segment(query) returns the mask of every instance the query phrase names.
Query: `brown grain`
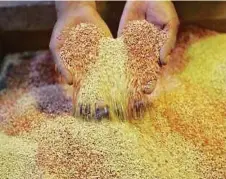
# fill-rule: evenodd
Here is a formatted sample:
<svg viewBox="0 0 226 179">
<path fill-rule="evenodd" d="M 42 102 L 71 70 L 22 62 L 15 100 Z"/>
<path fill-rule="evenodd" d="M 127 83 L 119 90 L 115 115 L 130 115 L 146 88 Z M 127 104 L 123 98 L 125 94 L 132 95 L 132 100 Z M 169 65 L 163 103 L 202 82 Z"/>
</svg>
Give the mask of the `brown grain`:
<svg viewBox="0 0 226 179">
<path fill-rule="evenodd" d="M 78 81 L 83 78 L 86 73 L 87 72 L 90 65 L 95 63 L 98 53 L 97 49 L 98 47 L 100 38 L 104 36 L 104 34 L 98 27 L 93 24 L 90 24 L 82 23 L 77 25 L 77 26 L 70 29 L 68 36 L 65 40 L 62 47 L 60 49 L 60 55 L 61 61 L 66 68 L 71 72 L 74 78 Z"/>
<path fill-rule="evenodd" d="M 35 76 L 45 81 L 45 72 L 48 68 L 46 60 L 38 58 L 33 69 L 39 69 L 38 66 L 43 66 L 43 71 L 37 75 L 29 75 L 31 68 L 26 69 L 24 83 L 18 83 L 17 75 L 20 68 L 30 65 L 30 60 L 11 68 L 10 76 L 6 75 L 6 79 L 10 79 L 10 87 L 0 93 L 0 116 L 4 120 L 0 122 L 0 178 L 19 179 L 32 178 L 74 178 L 78 179 L 97 178 L 117 178 L 121 179 L 130 178 L 157 178 L 166 179 L 170 178 L 181 179 L 206 179 L 225 178 L 225 138 L 226 134 L 225 109 L 226 102 L 225 93 L 221 92 L 226 90 L 224 80 L 226 75 L 224 69 L 225 59 L 226 35 L 218 35 L 209 39 L 207 31 L 197 29 L 189 34 L 196 39 L 200 39 L 199 32 L 201 32 L 206 39 L 200 42 L 196 42 L 192 48 L 180 45 L 175 46 L 185 53 L 189 50 L 191 54 L 189 63 L 190 67 L 179 74 L 169 75 L 167 79 L 162 79 L 159 94 L 153 101 L 152 107 L 142 120 L 132 120 L 133 124 L 126 122 L 105 120 L 101 121 L 87 121 L 72 117 L 67 107 L 68 103 L 67 96 L 64 90 L 60 91 L 58 84 L 54 84 L 55 76 L 50 76 L 49 83 L 39 83 L 39 80 L 33 82 L 37 85 L 28 86 L 29 77 Z M 4 127 L 9 127 L 11 131 L 20 131 L 15 133 L 5 133 Z M 182 32 L 179 37 L 181 44 L 184 37 Z M 182 55 L 175 60 L 181 60 Z M 40 94 L 44 96 L 38 98 L 36 97 Z M 203 65 L 200 69 L 199 61 Z M 209 76 L 211 70 L 214 75 Z M 54 64 L 50 63 L 52 70 Z M 188 43 L 185 38 L 183 43 Z M 201 83 L 200 78 L 204 79 Z"/>
<path fill-rule="evenodd" d="M 133 105 L 138 102 L 145 102 L 146 100 L 144 95 L 144 91 L 150 93 L 154 90 L 156 82 L 158 79 L 160 68 L 159 63 L 160 49 L 166 40 L 167 38 L 167 32 L 158 28 L 154 24 L 150 23 L 145 20 L 139 20 L 135 21 L 130 21 L 123 31 L 123 38 L 128 50 L 128 59 L 129 57 L 128 64 L 127 74 L 129 77 L 129 88 L 131 88 L 130 100 L 130 104 L 133 109 Z M 149 88 L 149 91 L 146 89 Z"/>
</svg>

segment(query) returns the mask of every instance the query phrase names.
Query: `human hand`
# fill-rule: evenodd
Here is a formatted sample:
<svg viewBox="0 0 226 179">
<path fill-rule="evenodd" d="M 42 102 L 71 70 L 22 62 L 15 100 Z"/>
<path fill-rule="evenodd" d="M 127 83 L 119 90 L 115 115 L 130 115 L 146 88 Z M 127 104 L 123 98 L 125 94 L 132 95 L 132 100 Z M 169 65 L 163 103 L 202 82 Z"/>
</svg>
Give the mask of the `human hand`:
<svg viewBox="0 0 226 179">
<path fill-rule="evenodd" d="M 95 2 L 91 1 L 87 2 L 83 1 L 73 1 L 69 2 L 56 2 L 57 16 L 58 18 L 53 30 L 49 46 L 55 62 L 58 70 L 64 78 L 68 84 L 72 84 L 73 82 L 72 72 L 69 71 L 62 63 L 60 59 L 60 50 L 65 40 L 65 38 L 69 32 L 70 28 L 74 27 L 79 24 L 82 23 L 90 23 L 94 24 L 102 30 L 107 36 L 111 36 L 111 33 L 104 21 L 101 18 L 96 10 L 96 6 Z M 64 30 L 64 35 L 62 38 L 61 34 Z"/>
<path fill-rule="evenodd" d="M 179 20 L 176 11 L 172 2 L 168 1 L 128 1 L 126 4 L 121 18 L 118 32 L 118 36 L 120 36 L 122 32 L 124 27 L 128 24 L 129 21 L 136 20 L 144 20 L 144 19 L 151 23 L 152 23 L 165 30 L 168 32 L 168 38 L 164 45 L 163 46 L 160 51 L 160 63 L 162 64 L 166 64 L 168 60 L 168 56 L 175 44 L 179 24 Z"/>
</svg>

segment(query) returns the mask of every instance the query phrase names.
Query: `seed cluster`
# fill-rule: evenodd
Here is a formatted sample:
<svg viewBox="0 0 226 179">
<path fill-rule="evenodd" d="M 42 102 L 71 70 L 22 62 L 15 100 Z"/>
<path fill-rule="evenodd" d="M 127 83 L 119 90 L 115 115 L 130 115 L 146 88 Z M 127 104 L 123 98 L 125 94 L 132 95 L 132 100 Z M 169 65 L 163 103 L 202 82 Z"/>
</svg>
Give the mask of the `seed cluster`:
<svg viewBox="0 0 226 179">
<path fill-rule="evenodd" d="M 85 108 L 85 106 L 100 101 L 104 101 L 105 104 L 112 107 L 116 104 L 122 107 L 122 99 L 126 99 L 127 87 L 125 72 L 125 66 L 128 60 L 126 48 L 121 38 L 117 39 L 107 38 L 102 38 L 100 41 L 99 54 L 96 62 L 87 74 L 87 78 L 83 82 L 79 91 L 78 104 L 83 104 Z"/>
<path fill-rule="evenodd" d="M 60 58 L 65 67 L 67 68 L 78 81 L 83 78 L 83 77 L 86 73 L 90 65 L 95 63 L 98 53 L 97 49 L 99 44 L 100 37 L 104 37 L 104 33 L 96 26 L 92 24 L 81 23 L 75 27 L 71 28 L 67 35 L 67 37 L 64 41 L 63 45 L 60 49 Z"/>
<path fill-rule="evenodd" d="M 75 104 L 77 113 L 81 113 L 83 111 L 93 116 L 91 113 L 95 112 L 95 104 L 99 101 L 104 101 L 105 105 L 117 107 L 125 111 L 129 109 L 131 112 L 134 106 L 145 102 L 144 92 L 149 91 L 154 89 L 156 84 L 160 68 L 158 63 L 160 50 L 161 47 L 164 43 L 167 37 L 167 33 L 164 31 L 159 29 L 154 25 L 144 20 L 142 21 L 131 21 L 124 29 L 122 37 L 118 39 L 102 38 L 100 35 L 95 38 L 91 37 L 95 34 L 90 34 L 89 38 L 92 38 L 93 42 L 86 41 L 87 37 L 83 41 L 77 40 L 79 35 L 80 38 L 85 38 L 80 34 L 85 34 L 95 25 L 86 24 L 82 24 L 71 30 L 72 38 L 69 38 L 61 49 L 61 57 L 67 61 L 67 63 L 79 63 L 83 65 L 82 69 L 86 69 L 86 74 L 81 83 L 76 89 L 74 99 L 76 100 Z M 75 41 L 74 36 L 76 36 L 77 48 L 80 48 L 82 42 L 84 46 L 79 50 L 73 51 L 75 50 L 70 43 Z M 88 47 L 85 52 L 82 48 L 86 48 L 85 43 L 91 44 L 92 51 Z M 120 104 L 121 99 L 127 99 L 129 100 L 123 102 L 124 104 Z M 80 69 L 77 68 L 75 71 L 80 73 Z M 79 53 L 79 60 L 75 55 Z M 89 59 L 90 56 L 95 57 L 95 59 Z M 97 27 L 95 27 L 93 31 L 97 31 Z M 89 54 L 88 56 L 82 55 L 83 54 Z M 119 100 L 115 99 L 120 96 Z M 91 62 L 95 60 L 95 64 Z"/>
<path fill-rule="evenodd" d="M 31 141 L 17 137 L 14 137 L 8 136 L 2 133 L 0 133 L 0 141 L 1 145 L 0 150 L 0 178 L 4 179 L 7 178 L 19 178 L 17 179 L 28 178 L 37 179 L 41 177 L 42 173 L 38 168 L 35 157 L 37 148 L 37 144 Z"/>
<path fill-rule="evenodd" d="M 67 123 L 57 120 L 54 123 L 50 122 L 47 123 L 38 130 L 32 134 L 35 136 L 40 136 L 43 138 L 36 140 L 40 141 L 38 150 L 37 151 L 37 163 L 40 168 L 52 175 L 56 175 L 58 179 L 59 178 L 101 178 L 105 179 L 111 178 L 115 178 L 114 172 L 111 173 L 107 171 L 105 166 L 103 165 L 104 161 L 104 155 L 99 151 L 94 148 L 91 148 L 88 141 L 82 140 L 78 137 L 73 135 L 73 133 L 70 128 L 73 126 L 69 125 L 68 126 L 68 122 L 73 123 L 69 117 Z"/>
<path fill-rule="evenodd" d="M 128 67 L 127 72 L 130 76 L 129 85 L 132 89 L 133 93 L 131 94 L 131 98 L 136 101 L 143 101 L 143 92 L 149 88 L 153 88 L 150 90 L 153 90 L 156 84 L 158 77 L 160 69 L 159 64 L 160 49 L 166 40 L 167 38 L 167 32 L 158 28 L 158 27 L 151 23 L 149 23 L 145 20 L 139 20 L 135 21 L 130 21 L 123 31 L 123 38 L 127 48 L 129 61 L 128 62 Z"/>
<path fill-rule="evenodd" d="M 38 54 L 35 63 L 28 61 L 12 67 L 10 73 L 6 75 L 6 79 L 10 79 L 10 85 L 4 90 L 0 92 L 0 119 L 4 119 L 0 123 L 0 178 L 16 178 L 20 179 L 27 178 L 74 178 L 78 179 L 96 178 L 117 179 L 132 178 L 136 179 L 145 178 L 206 179 L 225 178 L 226 174 L 225 155 L 226 148 L 225 141 L 226 136 L 225 107 L 226 103 L 224 78 L 226 75 L 224 70 L 226 51 L 226 35 L 218 35 L 209 37 L 209 31 L 197 28 L 188 28 L 188 30 L 179 34 L 179 41 L 172 55 L 175 59 L 169 62 L 170 67 L 180 68 L 180 73 L 168 73 L 167 78 L 160 76 L 157 89 L 161 89 L 155 96 L 152 106 L 141 120 L 132 120 L 128 122 L 104 120 L 100 121 L 87 121 L 71 116 L 69 107 L 70 97 L 64 90 L 67 86 L 56 84 L 56 72 L 49 76 L 49 80 L 43 83 L 46 70 L 55 68 L 53 62 L 48 65 L 44 65 L 48 56 Z M 34 68 L 26 68 L 22 74 L 24 82 L 19 84 L 17 79 L 18 69 L 24 67 L 28 67 L 32 64 Z M 42 65 L 44 70 L 37 75 L 32 75 L 32 69 L 38 69 Z M 28 83 L 29 79 L 35 76 L 43 80 L 33 80 L 35 85 Z M 180 63 L 186 58 L 187 62 L 185 68 L 181 68 Z M 203 67 L 210 65 L 210 69 L 200 68 L 200 63 Z M 198 78 L 202 78 L 201 82 Z"/>
<path fill-rule="evenodd" d="M 33 73 L 29 73 L 28 80 L 29 78 L 28 82 L 31 88 L 36 87 L 43 86 L 49 84 L 54 84 L 59 82 L 57 75 L 56 77 L 56 72 L 52 62 L 50 54 L 43 54 L 43 53 L 37 56 L 39 58 L 34 58 L 29 67 L 30 68 L 29 70 Z M 40 74 L 45 74 L 45 76 L 44 76 Z M 42 61 L 45 60 L 45 62 Z"/>
</svg>

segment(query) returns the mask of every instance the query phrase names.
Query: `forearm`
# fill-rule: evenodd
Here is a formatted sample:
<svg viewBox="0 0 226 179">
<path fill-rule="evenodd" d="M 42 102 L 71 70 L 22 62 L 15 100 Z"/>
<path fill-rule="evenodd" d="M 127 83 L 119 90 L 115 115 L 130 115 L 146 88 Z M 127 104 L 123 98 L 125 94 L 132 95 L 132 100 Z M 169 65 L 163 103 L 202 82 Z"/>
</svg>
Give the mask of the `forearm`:
<svg viewBox="0 0 226 179">
<path fill-rule="evenodd" d="M 55 3 L 57 14 L 58 18 L 59 17 L 66 12 L 83 7 L 88 6 L 93 8 L 96 9 L 96 5 L 95 1 L 56 1 Z"/>
</svg>

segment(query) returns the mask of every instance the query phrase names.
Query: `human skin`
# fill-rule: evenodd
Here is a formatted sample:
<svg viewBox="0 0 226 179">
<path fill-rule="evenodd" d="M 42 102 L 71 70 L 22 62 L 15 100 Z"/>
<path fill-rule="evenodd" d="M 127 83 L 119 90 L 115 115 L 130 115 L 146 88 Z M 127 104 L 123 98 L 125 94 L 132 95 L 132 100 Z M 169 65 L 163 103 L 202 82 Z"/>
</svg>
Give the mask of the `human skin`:
<svg viewBox="0 0 226 179">
<path fill-rule="evenodd" d="M 168 1 L 128 1 L 125 6 L 120 22 L 118 32 L 118 36 L 120 36 L 123 28 L 127 25 L 129 21 L 134 20 L 146 20 L 158 26 L 163 29 L 167 30 L 169 35 L 168 39 L 161 49 L 160 52 L 160 64 L 166 64 L 168 60 L 168 56 L 175 44 L 179 24 L 179 20 L 176 11 L 172 2 Z M 98 13 L 96 9 L 96 5 L 95 1 L 65 1 L 61 2 L 56 2 L 57 17 L 58 19 L 54 27 L 54 28 L 49 46 L 59 71 L 65 79 L 67 83 L 72 84 L 72 76 L 70 71 L 64 67 L 60 60 L 59 53 L 61 47 L 65 39 L 60 39 L 58 38 L 63 30 L 68 27 L 69 28 L 74 26 L 82 22 L 91 23 L 95 24 L 110 36 L 112 36 L 110 31 L 106 24 L 102 19 Z"/>
<path fill-rule="evenodd" d="M 71 29 L 69 28 L 74 27 L 78 24 L 83 23 L 92 23 L 94 24 L 102 30 L 104 31 L 107 36 L 112 36 L 110 31 L 109 29 L 98 13 L 96 9 L 96 5 L 95 1 L 64 1 L 60 2 L 56 2 L 57 20 L 53 30 L 49 46 L 58 70 L 61 74 L 68 84 L 72 84 L 73 82 L 72 72 L 65 68 L 60 59 L 59 52 L 60 54 L 60 49 L 66 39 L 64 37 L 68 36 L 65 32 L 67 33 L 66 29 Z M 64 32 L 65 36 L 60 38 L 59 38 L 63 30 Z"/>
<path fill-rule="evenodd" d="M 65 68 L 60 59 L 60 49 L 64 42 L 65 38 L 59 38 L 63 30 L 65 34 L 65 29 L 72 27 L 74 27 L 78 24 L 83 23 L 92 23 L 98 26 L 108 36 L 112 37 L 111 33 L 109 29 L 96 10 L 96 6 L 95 1 L 73 1 L 69 2 L 65 1 L 63 2 L 56 2 L 57 18 L 58 18 L 54 28 L 49 46 L 56 64 L 58 70 L 64 78 L 68 84 L 72 84 L 73 82 L 72 72 Z M 125 6 L 120 22 L 118 32 L 118 36 L 120 36 L 123 28 L 126 26 L 129 21 L 134 20 L 145 20 L 158 26 L 163 29 L 167 30 L 169 36 L 167 42 L 163 46 L 160 51 L 160 64 L 166 64 L 167 62 L 168 56 L 175 44 L 176 40 L 177 31 L 179 23 L 178 17 L 174 7 L 172 3 L 168 1 L 164 2 L 160 1 L 128 1 Z M 154 90 L 152 89 L 146 91 L 152 92 Z"/>
<path fill-rule="evenodd" d="M 127 1 L 121 18 L 119 27 L 118 32 L 118 36 L 120 36 L 124 27 L 128 24 L 129 21 L 134 20 L 147 20 L 147 21 L 156 25 L 162 29 L 165 29 L 168 33 L 168 39 L 163 46 L 160 51 L 160 63 L 162 64 L 166 64 L 168 60 L 168 56 L 175 44 L 179 24 L 179 20 L 176 11 L 172 2 L 168 1 Z"/>
</svg>

